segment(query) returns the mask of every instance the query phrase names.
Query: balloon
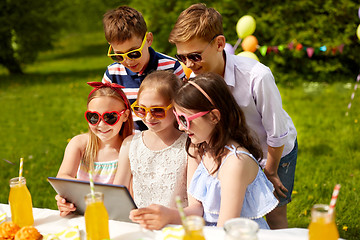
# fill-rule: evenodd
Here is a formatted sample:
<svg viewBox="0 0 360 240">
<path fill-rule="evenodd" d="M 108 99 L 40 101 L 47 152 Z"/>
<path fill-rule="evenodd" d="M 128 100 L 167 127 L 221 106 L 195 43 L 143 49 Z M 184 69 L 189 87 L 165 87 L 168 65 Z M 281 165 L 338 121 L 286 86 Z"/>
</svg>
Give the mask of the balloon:
<svg viewBox="0 0 360 240">
<path fill-rule="evenodd" d="M 245 51 L 241 52 L 237 55 L 240 56 L 251 58 L 255 60 L 259 61 L 258 57 L 252 52 L 248 51 Z"/>
<path fill-rule="evenodd" d="M 251 35 L 247 36 L 242 42 L 241 45 L 244 51 L 246 51 L 255 52 L 257 48 L 258 42 L 257 38 L 255 36 Z"/>
<path fill-rule="evenodd" d="M 181 62 L 179 63 L 183 66 L 182 67 L 187 79 L 189 79 L 190 75 L 191 75 L 192 71 L 190 68 L 186 67 L 187 66 L 183 63 Z"/>
<path fill-rule="evenodd" d="M 256 25 L 255 19 L 251 16 L 249 15 L 245 15 L 239 19 L 236 26 L 236 30 L 239 38 L 244 38 L 247 36 L 251 35 L 255 31 Z"/>
<path fill-rule="evenodd" d="M 357 30 L 357 36 L 360 41 L 360 25 L 359 23 Z"/>
<path fill-rule="evenodd" d="M 360 18 L 360 8 L 359 6 L 358 12 L 359 20 Z"/>
<path fill-rule="evenodd" d="M 225 46 L 224 50 L 228 53 L 230 54 L 234 54 L 234 49 L 232 45 L 228 43 L 226 43 Z"/>
</svg>

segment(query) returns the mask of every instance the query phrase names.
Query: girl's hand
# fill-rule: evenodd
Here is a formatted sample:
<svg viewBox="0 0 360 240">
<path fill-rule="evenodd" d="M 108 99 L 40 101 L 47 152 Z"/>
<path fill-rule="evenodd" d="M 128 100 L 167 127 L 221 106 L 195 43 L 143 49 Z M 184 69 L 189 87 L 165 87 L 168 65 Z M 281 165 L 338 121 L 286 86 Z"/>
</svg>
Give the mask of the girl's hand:
<svg viewBox="0 0 360 240">
<path fill-rule="evenodd" d="M 62 196 L 56 195 L 55 198 L 56 199 L 58 208 L 60 212 L 60 216 L 63 217 L 67 215 L 76 210 L 76 208 L 73 203 L 68 203 L 65 198 L 60 197 Z"/>
<path fill-rule="evenodd" d="M 135 209 L 130 212 L 130 214 L 129 218 L 134 222 L 138 223 L 143 227 L 147 229 L 154 230 L 159 230 L 172 221 L 172 217 L 176 217 L 177 211 L 178 210 L 168 208 L 161 205 L 155 204 L 153 204 L 145 208 Z"/>
</svg>

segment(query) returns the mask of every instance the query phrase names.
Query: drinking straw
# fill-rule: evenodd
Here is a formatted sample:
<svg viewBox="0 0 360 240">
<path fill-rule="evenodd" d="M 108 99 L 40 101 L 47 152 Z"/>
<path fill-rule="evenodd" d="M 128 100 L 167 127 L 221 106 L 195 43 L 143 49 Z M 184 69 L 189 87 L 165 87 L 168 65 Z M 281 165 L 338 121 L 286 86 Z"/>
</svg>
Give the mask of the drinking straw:
<svg viewBox="0 0 360 240">
<path fill-rule="evenodd" d="M 90 188 L 93 201 L 95 198 L 94 183 L 92 175 L 92 171 L 90 170 L 89 172 Z"/>
<path fill-rule="evenodd" d="M 176 196 L 176 199 L 175 197 L 177 207 L 182 223 L 184 229 L 187 234 L 188 231 L 186 223 L 186 216 L 184 211 L 182 205 L 181 201 L 180 196 Z"/>
<path fill-rule="evenodd" d="M 336 201 L 338 197 L 339 191 L 341 186 L 340 184 L 336 184 L 333 191 L 331 200 L 329 206 L 329 213 L 330 215 L 333 214 L 334 208 L 335 210 Z"/>
<path fill-rule="evenodd" d="M 20 158 L 20 162 L 19 175 L 19 182 L 21 180 L 23 171 L 23 158 Z"/>
</svg>

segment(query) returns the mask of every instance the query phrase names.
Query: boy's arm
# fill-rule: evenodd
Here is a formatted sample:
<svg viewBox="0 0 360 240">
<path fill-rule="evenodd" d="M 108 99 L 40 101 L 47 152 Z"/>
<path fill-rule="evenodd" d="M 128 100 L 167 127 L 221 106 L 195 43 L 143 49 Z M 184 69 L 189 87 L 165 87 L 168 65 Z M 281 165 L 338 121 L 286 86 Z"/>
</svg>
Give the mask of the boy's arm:
<svg viewBox="0 0 360 240">
<path fill-rule="evenodd" d="M 287 196 L 283 193 L 288 191 L 284 186 L 280 180 L 278 175 L 277 172 L 282 154 L 284 147 L 284 145 L 280 147 L 274 147 L 268 146 L 268 150 L 266 166 L 265 167 L 264 172 L 269 180 L 273 183 L 275 190 L 276 194 L 281 197 L 285 197 Z"/>
</svg>

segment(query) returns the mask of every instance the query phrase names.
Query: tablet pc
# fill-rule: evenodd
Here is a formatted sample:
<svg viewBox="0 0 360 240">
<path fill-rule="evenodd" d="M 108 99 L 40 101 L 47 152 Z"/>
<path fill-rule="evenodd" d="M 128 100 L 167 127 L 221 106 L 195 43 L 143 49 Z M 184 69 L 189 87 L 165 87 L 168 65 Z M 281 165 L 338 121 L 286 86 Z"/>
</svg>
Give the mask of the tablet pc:
<svg viewBox="0 0 360 240">
<path fill-rule="evenodd" d="M 120 221 L 131 222 L 129 218 L 129 214 L 131 210 L 137 208 L 128 190 L 125 186 L 121 185 L 104 184 L 100 183 L 94 183 L 95 192 L 102 192 L 104 195 L 104 204 L 107 210 L 110 220 L 116 220 Z M 48 177 L 48 181 L 57 193 L 68 201 L 74 203 L 77 213 L 83 215 L 85 211 L 86 207 L 85 200 L 85 195 L 90 193 L 90 188 L 89 181 L 76 180 L 59 178 L 52 177 Z"/>
</svg>

